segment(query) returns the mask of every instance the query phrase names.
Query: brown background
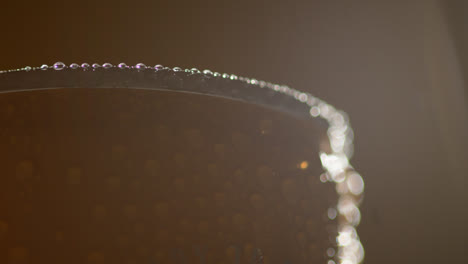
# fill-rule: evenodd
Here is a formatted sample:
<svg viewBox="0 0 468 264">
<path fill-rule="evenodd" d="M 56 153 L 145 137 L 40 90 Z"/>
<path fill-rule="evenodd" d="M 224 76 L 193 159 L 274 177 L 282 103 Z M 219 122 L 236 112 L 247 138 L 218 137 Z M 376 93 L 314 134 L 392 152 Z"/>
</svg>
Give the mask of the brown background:
<svg viewBox="0 0 468 264">
<path fill-rule="evenodd" d="M 0 14 L 1 31 L 0 68 L 4 69 L 58 62 L 117 62 L 157 64 L 172 66 L 205 68 L 282 83 L 310 92 L 347 111 L 351 116 L 356 136 L 356 154 L 352 162 L 365 178 L 367 187 L 360 233 L 366 252 L 366 263 L 467 263 L 467 211 L 468 144 L 467 99 L 463 73 L 467 72 L 466 4 L 462 1 L 326 1 L 317 1 L 114 1 L 110 2 L 98 1 L 21 1 L 2 3 Z"/>
</svg>

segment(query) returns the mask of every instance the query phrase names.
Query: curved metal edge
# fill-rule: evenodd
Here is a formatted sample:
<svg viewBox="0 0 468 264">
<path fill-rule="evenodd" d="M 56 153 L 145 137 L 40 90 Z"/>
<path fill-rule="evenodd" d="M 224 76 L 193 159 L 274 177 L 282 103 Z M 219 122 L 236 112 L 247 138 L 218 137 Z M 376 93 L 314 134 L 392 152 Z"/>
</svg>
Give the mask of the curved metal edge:
<svg viewBox="0 0 468 264">
<path fill-rule="evenodd" d="M 102 65 L 96 64 L 72 64 L 68 66 L 58 61 L 53 66 L 43 65 L 39 67 L 26 67 L 14 70 L 0 71 L 0 93 L 22 92 L 36 90 L 72 88 L 122 88 L 185 92 L 219 97 L 257 104 L 286 113 L 301 119 L 318 117 L 328 125 L 327 133 L 329 140 L 328 146 L 322 146 L 320 157 L 325 173 L 320 176 L 321 182 L 334 182 L 339 197 L 337 206 L 329 209 L 328 216 L 331 220 L 337 218 L 337 234 L 336 241 L 337 251 L 329 249 L 326 254 L 330 259 L 328 263 L 355 264 L 361 263 L 364 257 L 364 250 L 356 230 L 361 218 L 358 206 L 362 202 L 364 186 L 364 182 L 362 178 L 354 169 L 349 161 L 353 153 L 353 139 L 354 135 L 346 113 L 336 109 L 331 105 L 307 93 L 296 90 L 284 85 L 280 85 L 245 77 L 241 77 L 231 74 L 212 72 L 208 70 L 200 71 L 194 68 L 190 69 L 170 68 L 159 65 L 148 67 L 140 63 L 134 66 L 128 66 L 122 63 L 117 66 L 107 63 Z"/>
</svg>

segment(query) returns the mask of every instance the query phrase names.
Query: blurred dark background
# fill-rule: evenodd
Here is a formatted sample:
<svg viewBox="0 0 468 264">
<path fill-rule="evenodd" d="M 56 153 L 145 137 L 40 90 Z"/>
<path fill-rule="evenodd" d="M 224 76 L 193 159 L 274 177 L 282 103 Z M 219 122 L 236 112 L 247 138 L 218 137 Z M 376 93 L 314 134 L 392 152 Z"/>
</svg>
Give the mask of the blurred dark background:
<svg viewBox="0 0 468 264">
<path fill-rule="evenodd" d="M 349 113 L 356 135 L 356 151 L 352 162 L 366 180 L 366 196 L 362 209 L 363 217 L 359 230 L 366 252 L 365 263 L 468 263 L 467 243 L 468 231 L 467 187 L 468 169 L 468 120 L 466 83 L 468 76 L 468 4 L 465 0 L 377 1 L 282 1 L 11 1 L 2 3 L 0 11 L 1 34 L 0 69 L 51 64 L 57 61 L 68 63 L 96 62 L 161 64 L 172 67 L 208 69 L 267 80 L 310 92 Z"/>
</svg>

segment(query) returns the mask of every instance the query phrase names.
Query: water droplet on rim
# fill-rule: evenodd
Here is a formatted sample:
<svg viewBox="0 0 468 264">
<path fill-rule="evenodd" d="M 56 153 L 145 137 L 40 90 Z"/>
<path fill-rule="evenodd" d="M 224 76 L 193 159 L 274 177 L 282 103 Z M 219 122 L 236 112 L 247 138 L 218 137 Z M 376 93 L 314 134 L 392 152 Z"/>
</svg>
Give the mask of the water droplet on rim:
<svg viewBox="0 0 468 264">
<path fill-rule="evenodd" d="M 92 67 L 95 69 L 99 68 L 102 66 L 97 63 L 93 63 L 95 64 L 92 64 Z"/>
<path fill-rule="evenodd" d="M 201 73 L 200 70 L 197 69 L 197 68 L 193 68 L 191 69 L 192 73 Z"/>
<path fill-rule="evenodd" d="M 230 79 L 233 80 L 237 80 L 238 78 L 236 75 L 232 74 L 231 76 L 230 74 Z"/>
<path fill-rule="evenodd" d="M 62 70 L 67 66 L 62 62 L 56 62 L 53 66 L 54 69 L 57 70 Z"/>
<path fill-rule="evenodd" d="M 26 71 L 30 71 L 32 68 L 29 66 L 27 66 L 23 69 Z"/>
<path fill-rule="evenodd" d="M 281 85 L 280 87 L 280 91 L 287 94 L 288 93 L 290 92 L 290 88 L 289 87 L 285 85 Z"/>
<path fill-rule="evenodd" d="M 207 75 L 213 75 L 213 74 L 210 70 L 206 69 L 202 71 L 204 72 L 203 73 Z"/>
<path fill-rule="evenodd" d="M 73 69 L 78 69 L 80 66 L 76 63 L 72 63 L 71 65 L 70 63 L 70 68 Z"/>
<path fill-rule="evenodd" d="M 103 66 L 103 68 L 108 69 L 112 68 L 114 66 L 110 63 L 105 63 L 101 66 Z"/>
<path fill-rule="evenodd" d="M 44 64 L 39 68 L 42 70 L 47 70 L 48 69 L 48 65 Z"/>
<path fill-rule="evenodd" d="M 144 70 L 148 67 L 146 65 L 142 63 L 137 63 L 135 67 L 139 70 Z"/>
<path fill-rule="evenodd" d="M 120 63 L 119 65 L 118 63 L 118 68 L 123 69 L 124 69 L 129 67 L 124 63 Z"/>
<path fill-rule="evenodd" d="M 214 72 L 213 75 L 213 76 L 218 77 L 222 75 L 218 72 Z"/>
<path fill-rule="evenodd" d="M 314 117 L 318 117 L 320 114 L 320 109 L 317 107 L 315 106 L 311 108 L 310 111 L 310 115 Z"/>
<path fill-rule="evenodd" d="M 183 70 L 179 67 L 174 67 L 173 70 L 175 72 L 179 72 Z"/>
<path fill-rule="evenodd" d="M 308 95 L 304 93 L 300 93 L 298 97 L 299 101 L 304 102 L 306 102 L 308 99 Z"/>
<path fill-rule="evenodd" d="M 154 68 L 156 71 L 163 70 L 164 68 L 164 66 L 157 64 L 159 65 L 155 65 Z"/>
<path fill-rule="evenodd" d="M 91 66 L 87 63 L 83 63 L 82 65 L 81 63 L 81 67 L 85 70 L 89 69 L 90 67 Z"/>
</svg>

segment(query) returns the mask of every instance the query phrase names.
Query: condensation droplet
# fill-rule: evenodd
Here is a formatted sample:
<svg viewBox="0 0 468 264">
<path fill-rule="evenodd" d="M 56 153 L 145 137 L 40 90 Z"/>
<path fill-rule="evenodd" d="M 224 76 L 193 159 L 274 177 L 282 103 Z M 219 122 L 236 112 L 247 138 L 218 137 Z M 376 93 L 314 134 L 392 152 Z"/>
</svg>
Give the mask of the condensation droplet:
<svg viewBox="0 0 468 264">
<path fill-rule="evenodd" d="M 83 68 L 85 70 L 89 69 L 91 67 L 90 64 L 86 63 L 82 63 L 84 64 L 81 64 L 81 68 Z"/>
<path fill-rule="evenodd" d="M 23 69 L 26 71 L 31 71 L 32 68 L 29 66 L 27 66 Z"/>
<path fill-rule="evenodd" d="M 92 64 L 92 67 L 95 69 L 97 69 L 101 67 L 102 66 L 97 63 L 93 63 L 95 64 Z"/>
<path fill-rule="evenodd" d="M 80 66 L 76 63 L 72 63 L 71 65 L 70 63 L 70 68 L 73 69 L 78 69 Z"/>
<path fill-rule="evenodd" d="M 204 72 L 203 73 L 207 75 L 212 75 L 213 74 L 210 70 L 206 69 L 202 71 Z"/>
<path fill-rule="evenodd" d="M 335 249 L 333 248 L 328 248 L 327 251 L 327 256 L 329 257 L 333 257 L 335 254 Z"/>
<path fill-rule="evenodd" d="M 54 69 L 57 70 L 62 70 L 67 66 L 62 62 L 56 62 L 53 66 Z"/>
<path fill-rule="evenodd" d="M 317 100 L 316 98 L 310 95 L 308 95 L 307 104 L 308 105 L 312 107 L 313 106 L 316 104 Z"/>
<path fill-rule="evenodd" d="M 103 68 L 108 69 L 112 68 L 114 66 L 110 63 L 105 63 L 101 66 L 103 66 Z"/>
<path fill-rule="evenodd" d="M 329 178 L 328 174 L 324 173 L 320 175 L 320 181 L 323 183 L 327 182 L 328 180 L 329 182 Z"/>
<path fill-rule="evenodd" d="M 162 65 L 158 65 L 160 64 L 154 66 L 154 70 L 159 71 L 164 69 L 164 66 Z"/>
<path fill-rule="evenodd" d="M 135 65 L 136 69 L 140 70 L 144 70 L 148 67 L 146 65 L 142 63 L 139 63 Z"/>
<path fill-rule="evenodd" d="M 128 68 L 128 65 L 124 63 L 119 63 L 118 66 L 119 69 L 124 69 Z"/>
<path fill-rule="evenodd" d="M 42 65 L 41 65 L 40 69 L 42 70 L 46 70 L 50 67 L 48 65 L 44 64 Z"/>
<path fill-rule="evenodd" d="M 180 72 L 183 70 L 179 67 L 174 67 L 173 70 L 175 72 Z"/>
<path fill-rule="evenodd" d="M 197 68 L 193 68 L 192 67 L 191 72 L 195 74 L 196 73 L 201 73 L 200 70 L 197 69 Z"/>
<path fill-rule="evenodd" d="M 362 193 L 364 189 L 364 182 L 361 176 L 357 173 L 352 173 L 347 176 L 347 178 L 346 182 L 350 192 L 355 195 L 358 195 Z"/>
<path fill-rule="evenodd" d="M 230 79 L 233 80 L 237 80 L 238 78 L 236 75 L 232 74 L 231 76 L 230 74 Z"/>
<path fill-rule="evenodd" d="M 334 220 L 336 218 L 337 214 L 337 210 L 334 208 L 329 208 L 327 212 L 327 215 L 330 220 Z"/>
<path fill-rule="evenodd" d="M 280 92 L 287 94 L 290 92 L 291 92 L 291 90 L 288 86 L 284 85 L 281 85 L 280 88 Z"/>
<path fill-rule="evenodd" d="M 312 108 L 311 106 L 310 112 L 309 110 L 311 116 L 316 117 L 318 117 L 320 114 L 320 110 L 317 106 L 313 106 Z"/>
<path fill-rule="evenodd" d="M 304 102 L 306 102 L 308 99 L 308 95 L 304 93 L 300 93 L 298 97 L 299 101 Z"/>
</svg>

